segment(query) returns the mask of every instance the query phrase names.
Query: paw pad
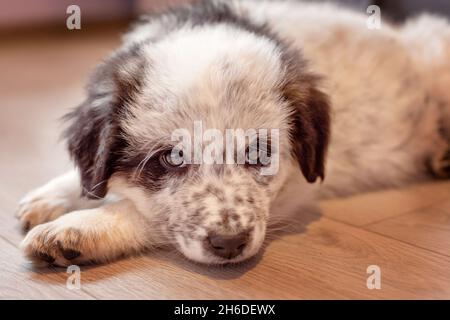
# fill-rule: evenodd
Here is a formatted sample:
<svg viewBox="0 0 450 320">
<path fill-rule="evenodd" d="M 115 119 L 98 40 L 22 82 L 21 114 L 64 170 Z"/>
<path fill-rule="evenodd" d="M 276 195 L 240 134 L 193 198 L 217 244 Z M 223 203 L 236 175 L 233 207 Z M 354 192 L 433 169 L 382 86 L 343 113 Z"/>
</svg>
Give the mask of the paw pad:
<svg viewBox="0 0 450 320">
<path fill-rule="evenodd" d="M 76 250 L 70 249 L 61 249 L 61 252 L 64 258 L 68 260 L 72 260 L 80 256 L 81 254 L 81 252 Z"/>
<path fill-rule="evenodd" d="M 50 264 L 52 264 L 55 260 L 55 258 L 43 252 L 37 252 L 35 255 L 35 256 L 44 261 Z"/>
</svg>

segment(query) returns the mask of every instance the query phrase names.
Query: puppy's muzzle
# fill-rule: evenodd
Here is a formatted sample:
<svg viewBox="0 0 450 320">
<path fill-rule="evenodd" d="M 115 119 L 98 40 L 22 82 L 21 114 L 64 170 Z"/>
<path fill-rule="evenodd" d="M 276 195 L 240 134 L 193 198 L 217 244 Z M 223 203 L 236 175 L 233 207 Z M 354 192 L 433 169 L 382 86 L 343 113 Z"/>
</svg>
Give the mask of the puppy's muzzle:
<svg viewBox="0 0 450 320">
<path fill-rule="evenodd" d="M 229 235 L 213 234 L 209 236 L 206 240 L 205 246 L 208 251 L 215 255 L 225 259 L 231 259 L 236 257 L 241 254 L 247 245 L 249 238 L 249 232 L 244 232 L 234 235 Z"/>
</svg>

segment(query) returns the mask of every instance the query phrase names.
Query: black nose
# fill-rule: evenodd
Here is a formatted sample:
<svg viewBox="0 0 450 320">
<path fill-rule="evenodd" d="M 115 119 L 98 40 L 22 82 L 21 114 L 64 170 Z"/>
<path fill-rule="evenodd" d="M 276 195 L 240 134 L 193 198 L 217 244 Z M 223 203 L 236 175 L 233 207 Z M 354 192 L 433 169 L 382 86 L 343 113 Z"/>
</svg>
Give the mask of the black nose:
<svg viewBox="0 0 450 320">
<path fill-rule="evenodd" d="M 227 259 L 231 259 L 241 254 L 245 247 L 247 243 L 248 239 L 248 233 L 242 233 L 237 235 L 212 235 L 208 237 L 208 242 L 209 250 L 216 255 Z"/>
</svg>

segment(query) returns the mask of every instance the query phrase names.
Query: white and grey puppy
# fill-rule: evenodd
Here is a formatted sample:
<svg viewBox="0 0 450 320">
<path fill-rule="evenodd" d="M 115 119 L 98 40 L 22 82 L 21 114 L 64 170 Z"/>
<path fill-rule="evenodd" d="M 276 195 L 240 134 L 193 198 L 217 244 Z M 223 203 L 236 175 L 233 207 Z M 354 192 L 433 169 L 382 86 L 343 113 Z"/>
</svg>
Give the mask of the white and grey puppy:
<svg viewBox="0 0 450 320">
<path fill-rule="evenodd" d="M 28 194 L 21 203 L 18 215 L 24 227 L 30 229 L 22 245 L 27 256 L 34 261 L 62 265 L 101 262 L 169 243 L 193 261 L 218 264 L 241 261 L 256 254 L 264 241 L 266 228 L 271 219 L 290 213 L 301 214 L 300 208 L 310 207 L 318 198 L 347 195 L 378 188 L 400 186 L 434 176 L 448 177 L 450 172 L 450 27 L 447 20 L 431 16 L 423 16 L 400 27 L 384 24 L 381 30 L 369 30 L 366 26 L 366 16 L 325 4 L 311 4 L 295 2 L 227 1 L 204 1 L 159 15 L 144 17 L 124 38 L 123 46 L 98 67 L 88 87 L 88 96 L 84 103 L 67 116 L 70 125 L 66 133 L 68 148 L 77 169 Z M 178 128 L 193 130 L 195 121 L 201 121 L 204 129 L 279 129 L 279 170 L 272 176 L 261 176 L 257 170 L 262 164 L 222 165 L 195 165 L 174 163 L 167 157 L 174 145 L 170 135 Z M 309 184 L 324 176 L 328 178 L 321 184 Z M 331 130 L 331 144 L 326 157 Z"/>
</svg>

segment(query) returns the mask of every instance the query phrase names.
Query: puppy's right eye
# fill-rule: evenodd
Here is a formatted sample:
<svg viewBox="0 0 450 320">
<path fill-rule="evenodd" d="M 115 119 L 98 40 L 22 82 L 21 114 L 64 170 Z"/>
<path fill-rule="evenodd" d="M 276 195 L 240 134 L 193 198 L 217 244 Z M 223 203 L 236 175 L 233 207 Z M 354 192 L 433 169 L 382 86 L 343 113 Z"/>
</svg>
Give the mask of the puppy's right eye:
<svg viewBox="0 0 450 320">
<path fill-rule="evenodd" d="M 184 159 L 183 155 L 183 151 L 181 150 L 172 149 L 161 154 L 159 160 L 161 165 L 167 169 L 170 170 L 177 170 L 185 168 L 187 165 Z"/>
</svg>

